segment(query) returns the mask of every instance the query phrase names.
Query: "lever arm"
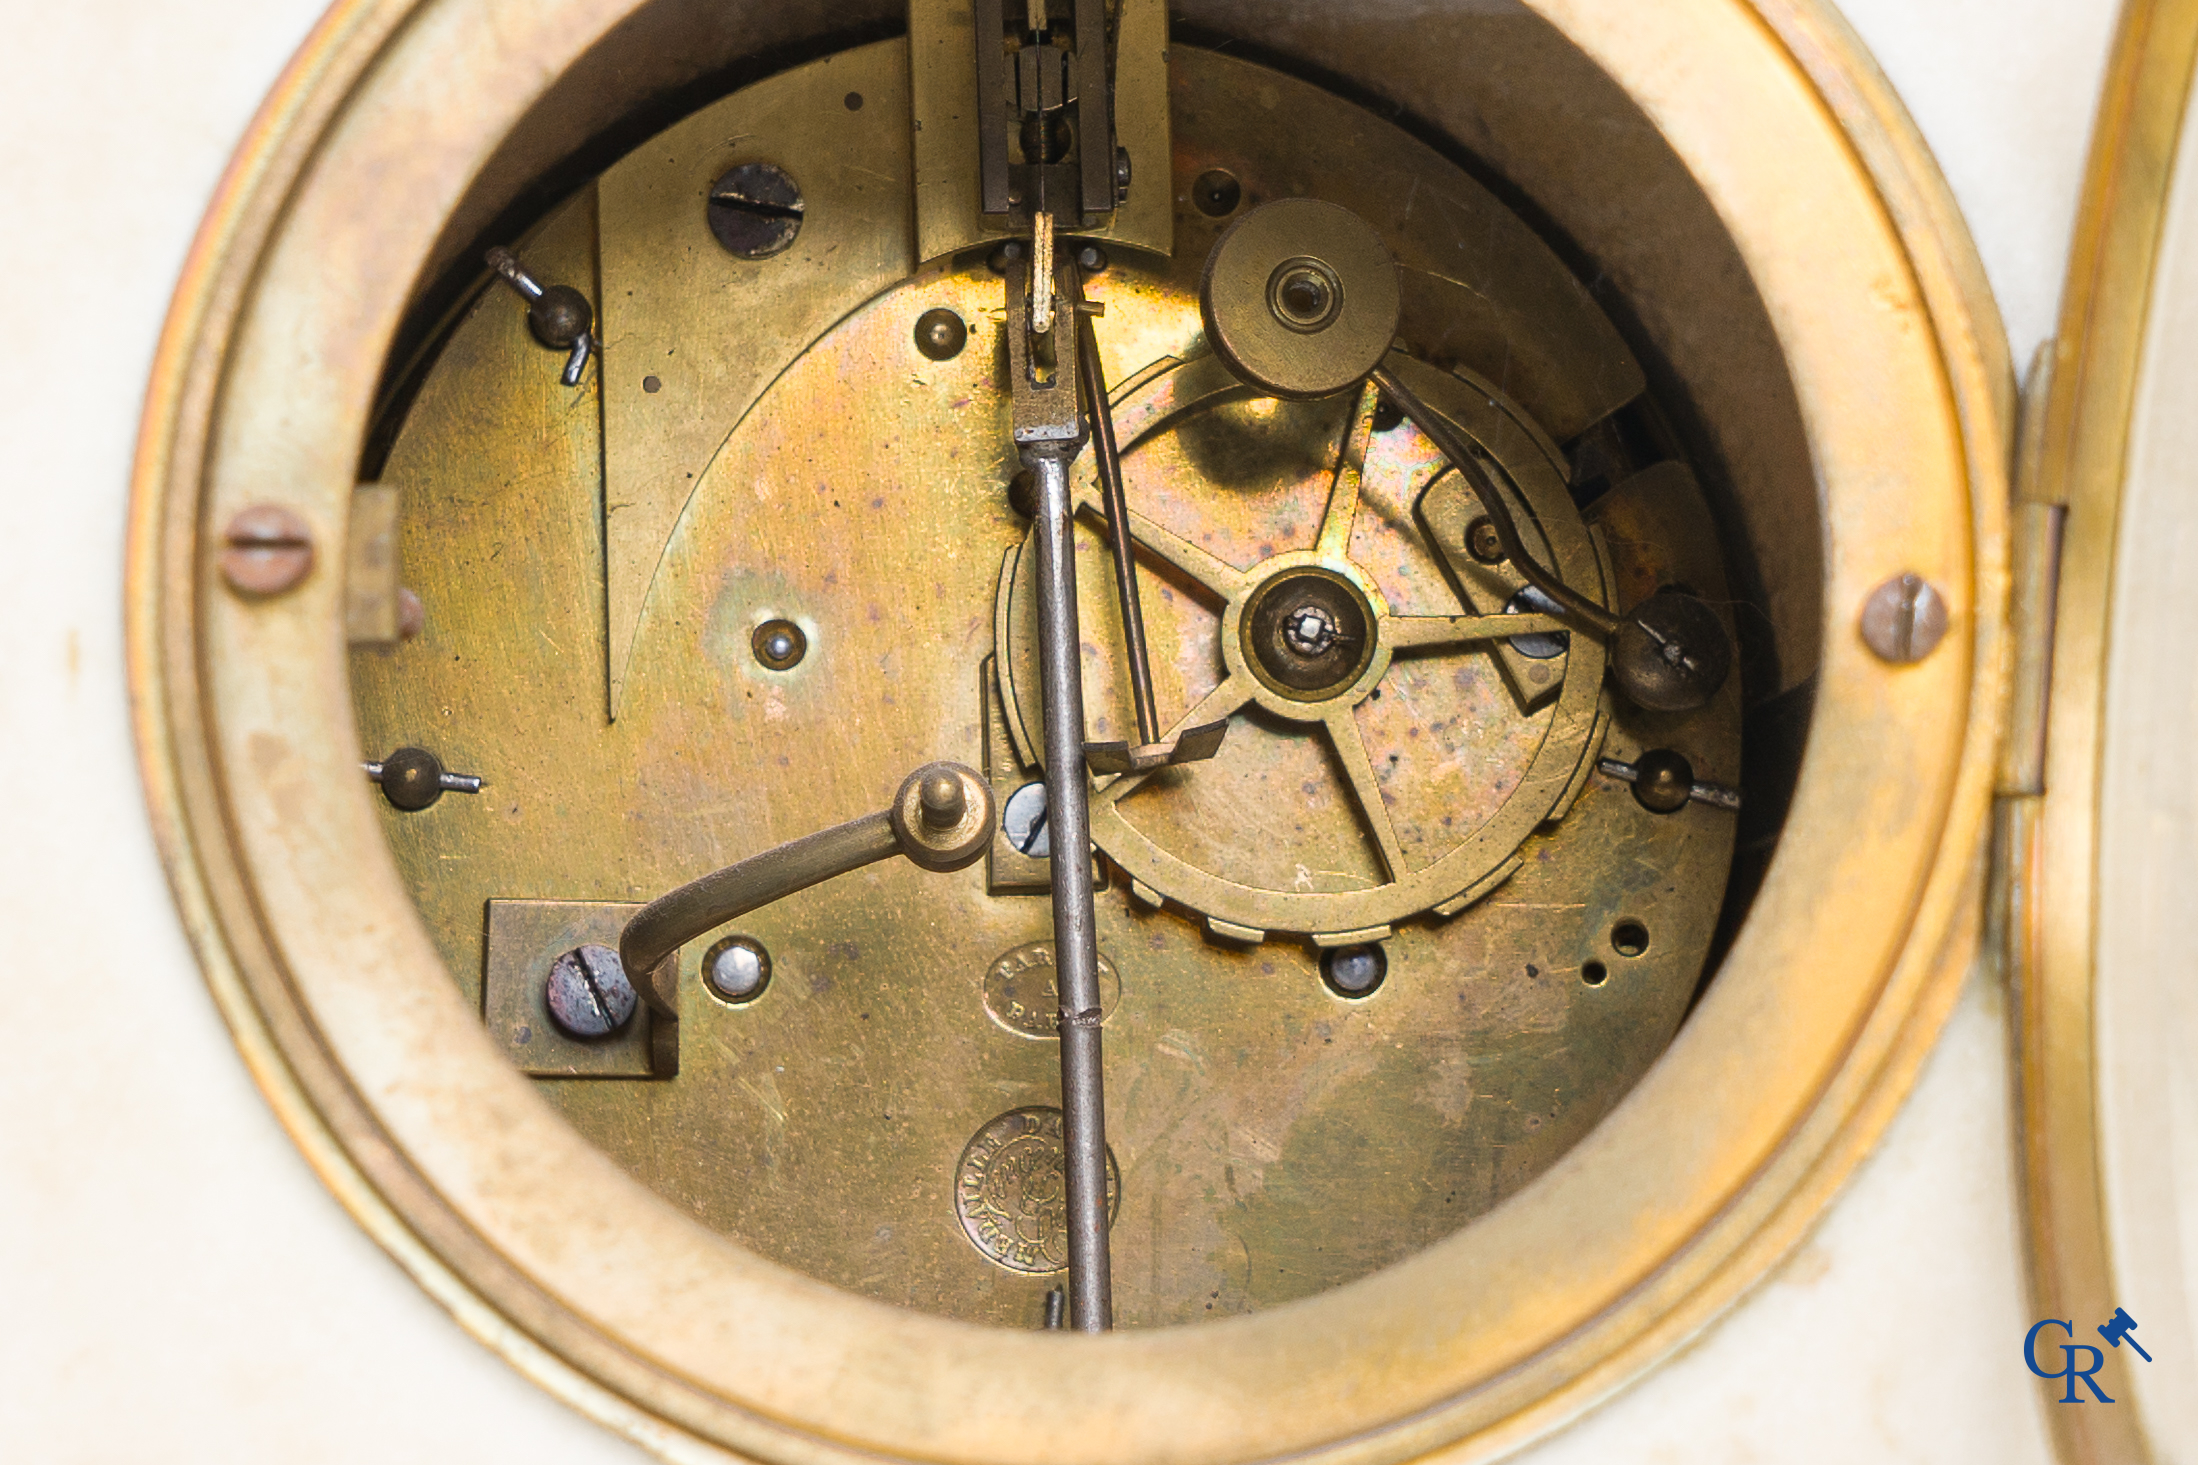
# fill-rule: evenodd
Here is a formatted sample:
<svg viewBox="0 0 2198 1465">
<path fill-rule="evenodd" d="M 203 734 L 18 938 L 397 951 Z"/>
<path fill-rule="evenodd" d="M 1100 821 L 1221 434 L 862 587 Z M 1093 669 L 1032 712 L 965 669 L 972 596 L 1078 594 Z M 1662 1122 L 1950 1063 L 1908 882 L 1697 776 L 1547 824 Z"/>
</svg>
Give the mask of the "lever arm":
<svg viewBox="0 0 2198 1465">
<path fill-rule="evenodd" d="M 681 946 L 719 926 L 801 890 L 900 853 L 926 869 L 943 872 L 969 866 L 988 849 L 995 819 L 989 785 L 972 770 L 954 763 L 932 763 L 918 769 L 900 787 L 888 809 L 785 843 L 681 886 L 644 907 L 627 924 L 620 938 L 620 960 L 637 990 L 657 1013 L 676 1018 L 675 977 L 669 962 Z"/>
</svg>

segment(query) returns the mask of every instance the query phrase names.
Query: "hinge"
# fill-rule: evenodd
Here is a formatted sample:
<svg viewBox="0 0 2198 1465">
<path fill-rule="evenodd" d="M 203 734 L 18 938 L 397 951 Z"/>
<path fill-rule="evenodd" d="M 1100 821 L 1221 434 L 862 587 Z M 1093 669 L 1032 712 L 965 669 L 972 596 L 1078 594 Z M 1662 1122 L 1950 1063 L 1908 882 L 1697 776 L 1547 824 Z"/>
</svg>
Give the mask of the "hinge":
<svg viewBox="0 0 2198 1465">
<path fill-rule="evenodd" d="M 2011 520 L 2011 584 L 2009 624 L 2013 658 L 2011 693 L 1995 791 L 2001 797 L 2031 797 L 2044 793 L 2046 738 L 2066 503 L 2059 501 L 2059 486 L 2041 482 L 2043 424 L 2051 377 L 2051 342 L 2040 347 L 2025 384 L 2013 477 L 2015 498 Z"/>
<path fill-rule="evenodd" d="M 2035 903 L 2059 583 L 2066 512 L 2063 484 L 2045 482 L 2043 454 L 2046 409 L 2051 387 L 2053 342 L 2040 346 L 2024 384 L 2013 466 L 2009 623 L 2013 665 L 2007 721 L 2000 750 L 1984 931 L 1988 963 L 2010 980 L 2023 965 Z"/>
</svg>

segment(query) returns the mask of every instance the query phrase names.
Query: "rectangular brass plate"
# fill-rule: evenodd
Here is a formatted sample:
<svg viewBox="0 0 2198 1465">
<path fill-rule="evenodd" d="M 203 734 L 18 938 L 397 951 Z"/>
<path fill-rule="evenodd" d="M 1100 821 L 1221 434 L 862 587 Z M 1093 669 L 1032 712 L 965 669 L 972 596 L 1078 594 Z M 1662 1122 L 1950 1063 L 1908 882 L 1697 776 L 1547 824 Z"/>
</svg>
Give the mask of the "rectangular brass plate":
<svg viewBox="0 0 2198 1465">
<path fill-rule="evenodd" d="M 399 490 L 395 485 L 364 484 L 352 494 L 347 540 L 346 595 L 347 640 L 353 645 L 391 645 L 399 641 Z"/>
<path fill-rule="evenodd" d="M 488 1029 L 523 1073 L 538 1077 L 650 1078 L 675 1065 L 652 1060 L 655 1017 L 643 1004 L 625 1031 L 595 1044 L 569 1038 L 556 1028 L 545 1006 L 544 983 L 552 963 L 565 952 L 590 942 L 615 949 L 623 926 L 640 907 L 639 903 L 559 900 L 491 899 L 487 903 L 483 1015 Z M 666 1025 L 665 1038 L 676 1034 L 676 1023 Z"/>
</svg>

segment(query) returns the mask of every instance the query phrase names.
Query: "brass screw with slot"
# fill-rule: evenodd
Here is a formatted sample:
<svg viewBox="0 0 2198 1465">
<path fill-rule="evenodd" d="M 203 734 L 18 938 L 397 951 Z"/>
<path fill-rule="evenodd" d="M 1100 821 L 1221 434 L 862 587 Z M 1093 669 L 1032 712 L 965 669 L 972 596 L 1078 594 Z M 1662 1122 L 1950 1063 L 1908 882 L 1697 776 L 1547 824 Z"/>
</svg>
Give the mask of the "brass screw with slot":
<svg viewBox="0 0 2198 1465">
<path fill-rule="evenodd" d="M 240 595 L 266 597 L 289 591 L 304 580 L 314 564 L 314 548 L 307 524 L 293 511 L 280 505 L 262 504 L 246 508 L 232 518 L 225 533 L 221 567 L 226 582 Z"/>
</svg>

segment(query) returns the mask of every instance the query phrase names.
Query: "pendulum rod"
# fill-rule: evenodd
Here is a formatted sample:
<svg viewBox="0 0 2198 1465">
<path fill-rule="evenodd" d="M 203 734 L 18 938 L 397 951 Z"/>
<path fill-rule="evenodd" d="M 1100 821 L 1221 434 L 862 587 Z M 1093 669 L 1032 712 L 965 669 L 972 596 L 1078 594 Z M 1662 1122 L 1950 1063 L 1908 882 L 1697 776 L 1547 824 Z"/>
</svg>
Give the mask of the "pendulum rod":
<svg viewBox="0 0 2198 1465">
<path fill-rule="evenodd" d="M 978 189 L 982 210 L 1028 241 L 1028 263 L 1012 262 L 1005 272 L 1012 432 L 1022 462 L 1034 481 L 1040 679 L 1045 726 L 1043 761 L 1049 825 L 1062 1093 L 1070 1327 L 1089 1334 L 1112 1326 L 1102 1048 L 1089 815 L 1090 767 L 1087 761 L 1069 468 L 1090 432 L 1079 381 L 1084 339 L 1079 273 L 1059 266 L 1056 236 L 1105 219 L 1123 199 L 1128 179 L 1117 155 L 1105 0 L 1069 0 L 1063 18 L 1044 0 L 970 0 L 969 13 L 975 36 Z M 1149 739 L 1152 719 L 1148 684 L 1138 706 Z M 1122 523 L 1118 485 L 1110 502 L 1118 530 Z"/>
<path fill-rule="evenodd" d="M 1032 307 L 1038 294 L 1029 266 L 1015 262 L 1007 270 L 1007 327 L 1012 433 L 1034 484 L 1032 539 L 1035 547 L 1039 665 L 1045 733 L 1042 751 L 1052 854 L 1050 880 L 1055 931 L 1064 1142 L 1070 1327 L 1096 1333 L 1111 1328 L 1101 1030 L 1089 815 L 1089 792 L 1069 468 L 1089 435 L 1080 386 L 1080 352 L 1065 336 L 1076 329 L 1074 266 L 1061 268 L 1049 295 L 1063 307 L 1053 311 L 1045 334 L 1032 328 Z"/>
<path fill-rule="evenodd" d="M 1045 772 L 1052 852 L 1051 886 L 1058 982 L 1071 1326 L 1081 1332 L 1106 1332 L 1112 1325 L 1100 995 L 1097 962 L 1078 624 L 1067 458 L 1057 454 L 1032 454 L 1038 512 L 1035 523 L 1039 601 L 1040 664 L 1045 724 Z"/>
</svg>

